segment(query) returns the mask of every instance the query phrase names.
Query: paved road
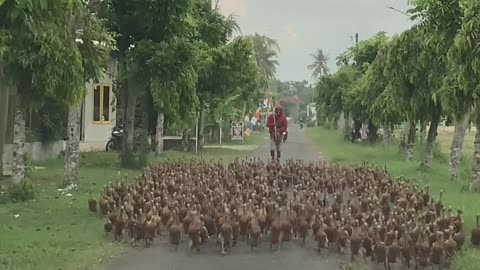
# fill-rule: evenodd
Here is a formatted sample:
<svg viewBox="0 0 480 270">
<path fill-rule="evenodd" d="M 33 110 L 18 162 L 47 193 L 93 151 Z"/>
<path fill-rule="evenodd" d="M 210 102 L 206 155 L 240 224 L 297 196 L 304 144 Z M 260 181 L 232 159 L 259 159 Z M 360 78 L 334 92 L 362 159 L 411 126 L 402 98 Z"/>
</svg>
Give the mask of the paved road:
<svg viewBox="0 0 480 270">
<path fill-rule="evenodd" d="M 295 160 L 314 161 L 320 160 L 323 158 L 321 154 L 318 150 L 316 146 L 307 138 L 305 133 L 305 129 L 300 129 L 298 125 L 292 125 L 289 129 L 288 137 L 286 142 L 283 146 L 282 155 L 282 160 L 289 159 L 291 158 Z M 270 151 L 269 142 L 259 148 L 253 152 L 251 156 L 259 158 L 266 161 L 270 160 Z"/>
<path fill-rule="evenodd" d="M 113 259 L 107 269 L 112 270 L 151 270 L 155 269 L 164 270 L 252 270 L 257 269 L 268 270 L 272 269 L 313 270 L 325 270 L 344 269 L 346 256 L 341 256 L 322 250 L 321 256 L 314 251 L 314 241 L 307 241 L 305 247 L 295 241 L 283 244 L 279 251 L 269 251 L 266 240 L 258 250 L 251 252 L 249 247 L 242 241 L 225 256 L 219 255 L 219 249 L 212 240 L 202 247 L 200 253 L 190 252 L 188 245 L 188 240 L 184 240 L 178 251 L 174 251 L 167 241 L 166 237 L 158 240 L 149 248 L 139 248 L 130 250 L 126 255 Z M 290 134 L 284 149 L 285 155 L 282 159 L 289 158 L 313 161 L 320 159 L 321 155 L 305 136 L 304 131 L 297 127 L 290 128 Z M 265 160 L 269 160 L 269 147 L 267 143 L 252 153 L 252 157 L 259 157 Z"/>
</svg>

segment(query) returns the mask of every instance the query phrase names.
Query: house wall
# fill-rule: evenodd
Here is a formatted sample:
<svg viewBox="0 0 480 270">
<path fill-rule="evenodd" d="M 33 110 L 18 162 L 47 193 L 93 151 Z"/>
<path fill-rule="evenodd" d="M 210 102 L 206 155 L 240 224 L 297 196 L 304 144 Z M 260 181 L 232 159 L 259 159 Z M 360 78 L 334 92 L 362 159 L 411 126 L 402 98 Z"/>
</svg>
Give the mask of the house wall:
<svg viewBox="0 0 480 270">
<path fill-rule="evenodd" d="M 112 128 L 116 126 L 116 112 L 115 108 L 116 100 L 113 90 L 113 81 L 116 71 L 116 62 L 111 61 L 106 75 L 97 82 L 101 84 L 110 84 L 112 88 L 109 100 L 110 106 L 110 123 L 94 123 L 93 119 L 94 105 L 94 99 L 93 92 L 95 84 L 91 81 L 86 83 L 86 95 L 84 100 L 83 121 L 83 130 L 84 136 L 83 141 L 87 148 L 93 148 L 89 150 L 99 150 L 99 145 L 104 149 L 105 145 L 108 141 L 111 135 Z"/>
<path fill-rule="evenodd" d="M 86 83 L 86 95 L 84 101 L 84 106 L 82 114 L 82 135 L 83 139 L 80 145 L 80 152 L 97 151 L 105 150 L 105 146 L 110 137 L 112 128 L 116 125 L 116 115 L 115 106 L 116 100 L 113 91 L 113 81 L 116 75 L 118 66 L 116 60 L 111 60 L 105 75 L 98 83 L 110 84 L 112 88 L 109 100 L 110 104 L 110 121 L 108 124 L 104 123 L 100 124 L 93 123 L 93 91 L 94 83 L 91 81 Z M 25 143 L 24 151 L 34 162 L 43 161 L 58 158 L 65 148 L 65 141 L 56 141 L 58 142 L 45 143 L 37 142 L 29 143 Z M 11 143 L 13 134 L 13 107 L 9 109 L 9 128 L 7 128 L 7 138 L 3 156 L 4 169 L 6 174 L 11 173 L 13 146 Z"/>
</svg>

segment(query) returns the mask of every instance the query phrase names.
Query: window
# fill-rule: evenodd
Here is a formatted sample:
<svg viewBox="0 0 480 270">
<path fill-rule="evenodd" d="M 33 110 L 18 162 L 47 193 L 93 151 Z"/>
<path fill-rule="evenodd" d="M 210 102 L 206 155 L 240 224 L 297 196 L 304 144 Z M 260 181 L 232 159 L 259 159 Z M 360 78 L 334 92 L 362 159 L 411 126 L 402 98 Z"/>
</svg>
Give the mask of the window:
<svg viewBox="0 0 480 270">
<path fill-rule="evenodd" d="M 111 109 L 110 106 L 111 88 L 111 84 L 95 84 L 93 91 L 93 123 L 110 123 L 110 113 Z"/>
</svg>

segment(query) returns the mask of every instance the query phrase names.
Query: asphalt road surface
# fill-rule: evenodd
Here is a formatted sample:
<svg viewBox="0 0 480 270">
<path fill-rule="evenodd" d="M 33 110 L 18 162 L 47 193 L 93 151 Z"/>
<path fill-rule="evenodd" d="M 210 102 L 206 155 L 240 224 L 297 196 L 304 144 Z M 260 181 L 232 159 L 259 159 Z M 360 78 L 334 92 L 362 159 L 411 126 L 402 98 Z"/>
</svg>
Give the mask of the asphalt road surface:
<svg viewBox="0 0 480 270">
<path fill-rule="evenodd" d="M 296 240 L 287 243 L 283 243 L 279 250 L 269 251 L 268 241 L 264 240 L 258 249 L 251 251 L 242 239 L 224 256 L 220 255 L 220 249 L 215 243 L 215 239 L 211 239 L 201 247 L 201 252 L 190 251 L 187 239 L 183 239 L 178 250 L 174 251 L 173 247 L 168 242 L 164 231 L 164 236 L 156 239 L 152 246 L 148 248 L 132 248 L 125 255 L 112 259 L 106 269 L 111 270 L 219 270 L 254 270 L 258 269 L 265 270 L 289 269 L 294 270 L 324 270 L 347 269 L 357 270 L 372 269 L 383 269 L 383 265 L 350 268 L 345 266 L 349 261 L 349 255 L 340 255 L 332 251 L 322 250 L 322 254 L 318 254 L 314 249 L 315 244 L 310 238 L 304 245 Z M 300 159 L 307 161 L 319 161 L 322 157 L 316 148 L 305 136 L 304 130 L 292 124 L 287 142 L 284 146 L 283 161 L 287 158 Z M 252 157 L 260 158 L 267 161 L 270 157 L 269 145 L 265 144 L 252 153 Z M 391 269 L 400 269 L 395 266 Z"/>
</svg>

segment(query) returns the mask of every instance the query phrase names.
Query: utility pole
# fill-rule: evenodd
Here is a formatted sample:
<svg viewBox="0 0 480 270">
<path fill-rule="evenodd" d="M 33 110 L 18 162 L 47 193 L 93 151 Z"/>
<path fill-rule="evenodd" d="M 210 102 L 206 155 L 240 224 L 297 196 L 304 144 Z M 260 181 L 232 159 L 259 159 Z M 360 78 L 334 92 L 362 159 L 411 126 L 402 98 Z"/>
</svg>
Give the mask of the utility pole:
<svg viewBox="0 0 480 270">
<path fill-rule="evenodd" d="M 357 32 L 355 35 L 355 43 L 356 47 L 358 44 L 358 40 L 359 36 Z"/>
</svg>

